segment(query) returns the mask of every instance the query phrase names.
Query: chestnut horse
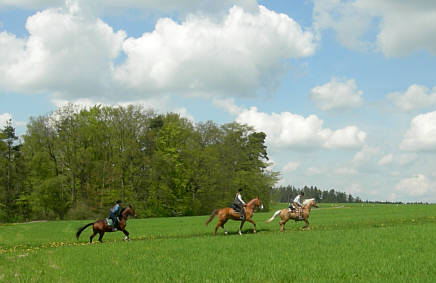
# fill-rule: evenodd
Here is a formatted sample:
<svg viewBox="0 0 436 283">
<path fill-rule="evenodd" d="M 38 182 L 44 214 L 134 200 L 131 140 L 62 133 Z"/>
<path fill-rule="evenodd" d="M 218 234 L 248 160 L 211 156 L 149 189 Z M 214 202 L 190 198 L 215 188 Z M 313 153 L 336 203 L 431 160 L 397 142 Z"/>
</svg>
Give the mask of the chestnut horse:
<svg viewBox="0 0 436 283">
<path fill-rule="evenodd" d="M 214 234 L 215 236 L 219 227 L 222 227 L 224 229 L 224 233 L 227 234 L 226 230 L 223 225 L 230 219 L 238 221 L 241 221 L 240 227 L 238 232 L 241 236 L 242 234 L 241 230 L 246 220 L 254 225 L 254 233 L 256 233 L 256 223 L 250 218 L 253 216 L 255 207 L 260 207 L 260 209 L 263 209 L 263 205 L 258 197 L 253 199 L 246 204 L 245 215 L 245 219 L 243 220 L 240 219 L 240 214 L 232 208 L 226 208 L 216 209 L 211 213 L 210 218 L 205 222 L 207 226 L 218 213 L 218 222 L 215 228 Z"/>
<path fill-rule="evenodd" d="M 311 199 L 307 199 L 303 202 L 302 211 L 302 218 L 300 218 L 300 214 L 298 210 L 292 213 L 289 211 L 289 207 L 281 210 L 276 211 L 272 217 L 269 219 L 265 221 L 269 223 L 274 220 L 275 216 L 276 217 L 279 213 L 281 218 L 280 225 L 280 230 L 284 232 L 284 226 L 288 220 L 293 219 L 291 220 L 300 221 L 305 221 L 306 225 L 302 229 L 308 228 L 309 230 L 309 224 L 308 220 L 310 212 L 312 207 L 318 207 L 316 202 L 313 198 Z"/>
<path fill-rule="evenodd" d="M 98 239 L 101 243 L 105 232 L 113 232 L 111 226 L 108 226 L 105 219 L 101 219 L 97 221 L 92 223 L 87 224 L 83 227 L 79 228 L 76 234 L 76 238 L 79 239 L 80 233 L 84 230 L 89 226 L 93 225 L 93 233 L 90 237 L 90 243 L 92 243 L 93 238 L 98 232 L 99 234 L 99 239 Z M 125 229 L 128 216 L 131 215 L 136 218 L 136 214 L 134 210 L 130 204 L 128 207 L 122 209 L 120 213 L 120 218 L 118 222 L 118 230 L 124 232 L 125 236 L 124 240 L 130 240 L 128 231 L 126 230 Z"/>
</svg>

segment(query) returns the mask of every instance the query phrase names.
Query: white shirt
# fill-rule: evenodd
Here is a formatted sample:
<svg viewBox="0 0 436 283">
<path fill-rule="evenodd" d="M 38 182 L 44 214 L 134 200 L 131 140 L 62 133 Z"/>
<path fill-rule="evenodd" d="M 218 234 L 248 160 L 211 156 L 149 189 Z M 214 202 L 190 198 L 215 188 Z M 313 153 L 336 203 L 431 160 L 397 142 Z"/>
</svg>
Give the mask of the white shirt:
<svg viewBox="0 0 436 283">
<path fill-rule="evenodd" d="M 301 208 L 302 205 L 300 201 L 301 195 L 297 195 L 294 200 L 293 202 L 297 203 Z"/>
<path fill-rule="evenodd" d="M 240 193 L 237 193 L 237 197 L 240 202 L 244 205 L 245 205 L 245 202 L 242 200 L 241 195 Z"/>
</svg>

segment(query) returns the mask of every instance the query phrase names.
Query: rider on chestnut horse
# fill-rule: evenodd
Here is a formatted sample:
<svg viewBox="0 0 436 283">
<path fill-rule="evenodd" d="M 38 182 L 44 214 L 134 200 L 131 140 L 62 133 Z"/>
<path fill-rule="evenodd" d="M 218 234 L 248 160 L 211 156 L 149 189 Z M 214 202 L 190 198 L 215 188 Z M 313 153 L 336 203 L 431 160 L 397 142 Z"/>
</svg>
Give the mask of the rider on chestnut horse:
<svg viewBox="0 0 436 283">
<path fill-rule="evenodd" d="M 233 205 L 236 207 L 240 214 L 240 219 L 243 220 L 245 219 L 245 209 L 246 203 L 242 200 L 241 193 L 243 190 L 240 188 L 237 193 L 235 197 Z"/>
</svg>

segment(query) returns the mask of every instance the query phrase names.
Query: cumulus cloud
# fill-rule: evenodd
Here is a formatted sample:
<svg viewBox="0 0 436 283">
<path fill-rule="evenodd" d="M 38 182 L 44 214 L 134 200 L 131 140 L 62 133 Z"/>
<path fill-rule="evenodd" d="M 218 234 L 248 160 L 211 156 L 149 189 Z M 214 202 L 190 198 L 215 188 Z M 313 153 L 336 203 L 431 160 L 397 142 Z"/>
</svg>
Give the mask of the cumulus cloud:
<svg viewBox="0 0 436 283">
<path fill-rule="evenodd" d="M 111 27 L 99 19 L 89 18 L 83 15 L 77 5 L 72 5 L 65 9 L 50 9 L 39 12 L 28 18 L 26 26 L 30 36 L 26 39 L 18 39 L 4 31 L 0 35 L 0 50 L 8 50 L 9 55 L 0 57 L 0 86 L 4 89 L 20 92 L 51 92 L 57 97 L 65 98 L 78 97 L 90 97 L 104 94 L 110 96 L 115 87 L 110 83 L 112 75 L 113 61 L 119 54 L 125 35 L 124 31 L 114 32 Z"/>
<path fill-rule="evenodd" d="M 327 29 L 333 29 L 336 33 L 339 41 L 344 45 L 353 48 L 368 48 L 375 44 L 382 53 L 387 56 L 401 56 L 417 50 L 426 50 L 433 54 L 436 54 L 436 34 L 433 27 L 436 26 L 436 2 L 432 1 L 408 1 L 386 0 L 354 0 L 350 1 L 336 0 L 314 0 L 314 6 L 313 15 L 315 28 L 320 31 Z M 362 39 L 365 33 L 374 26 L 378 27 L 376 42 L 369 42 Z"/>
<path fill-rule="evenodd" d="M 407 131 L 400 145 L 400 149 L 408 151 L 436 151 L 436 111 L 428 113 L 419 115 L 413 118 Z"/>
<path fill-rule="evenodd" d="M 283 167 L 282 171 L 287 172 L 291 172 L 296 170 L 300 165 L 298 162 L 295 162 L 291 161 L 289 162 Z"/>
<path fill-rule="evenodd" d="M 395 190 L 406 194 L 410 196 L 422 196 L 427 195 L 436 191 L 435 184 L 430 182 L 430 181 L 425 175 L 421 174 L 416 175 L 409 178 L 403 179 L 395 186 Z"/>
<path fill-rule="evenodd" d="M 253 126 L 256 130 L 265 132 L 267 135 L 266 141 L 272 146 L 278 148 L 296 148 L 303 149 L 316 148 L 339 149 L 356 149 L 360 148 L 364 145 L 366 137 L 366 133 L 360 130 L 355 126 L 349 126 L 342 129 L 334 130 L 322 127 L 324 122 L 315 115 L 310 115 L 306 117 L 288 112 L 283 112 L 279 114 L 273 113 L 271 114 L 259 112 L 255 106 L 250 108 L 242 110 L 237 117 L 236 121 L 243 124 L 247 124 Z"/>
<path fill-rule="evenodd" d="M 29 34 L 28 38 L 18 38 L 14 35 L 6 32 L 0 32 L 0 51 L 7 56 L 0 56 L 0 87 L 5 90 L 19 92 L 51 92 L 56 100 L 73 100 L 88 98 L 118 102 L 144 99 L 170 94 L 194 95 L 209 97 L 216 95 L 254 95 L 261 89 L 273 89 L 286 68 L 285 59 L 308 56 L 314 52 L 315 45 L 312 33 L 305 31 L 293 20 L 286 15 L 274 12 L 262 6 L 256 6 L 256 12 L 250 13 L 236 5 L 218 20 L 196 14 L 188 17 L 180 23 L 168 18 L 158 19 L 154 32 L 145 33 L 139 38 L 127 38 L 125 31 L 114 31 L 108 24 L 86 12 L 75 2 L 68 1 L 66 7 L 47 9 L 28 18 L 26 28 Z"/>
<path fill-rule="evenodd" d="M 251 13 L 244 11 L 241 7 L 233 6 L 221 21 L 213 21 L 206 17 L 192 15 L 180 24 L 168 18 L 160 19 L 157 23 L 153 32 L 144 34 L 139 38 L 128 38 L 123 45 L 123 50 L 127 56 L 126 61 L 116 69 L 115 75 L 117 80 L 134 90 L 144 92 L 173 92 L 194 94 L 202 96 L 218 95 L 253 95 L 260 89 L 273 89 L 284 69 L 283 60 L 293 58 L 308 56 L 314 52 L 314 41 L 312 33 L 305 31 L 293 20 L 286 15 L 276 13 L 260 5 L 258 13 Z"/>
<path fill-rule="evenodd" d="M 416 160 L 417 156 L 416 154 L 393 154 L 391 153 L 384 156 L 378 161 L 378 165 L 383 166 L 391 164 L 395 164 L 403 166 L 409 164 L 415 160 Z"/>
<path fill-rule="evenodd" d="M 354 165 L 358 165 L 358 166 L 366 164 L 374 159 L 375 157 L 379 152 L 379 148 L 373 147 L 366 145 L 364 145 L 362 149 L 353 156 L 352 162 Z"/>
<path fill-rule="evenodd" d="M 125 0 L 121 1 L 117 0 L 95 0 L 91 1 L 87 0 L 2 0 L 0 3 L 0 8 L 5 7 L 13 7 L 27 9 L 45 9 L 49 7 L 56 7 L 63 6 L 65 2 L 71 3 L 73 2 L 78 3 L 82 6 L 92 10 L 96 12 L 107 13 L 115 12 L 120 9 L 131 9 L 140 10 L 144 12 L 155 12 L 172 13 L 176 12 L 180 14 L 185 14 L 195 12 L 197 11 L 210 14 L 211 13 L 221 13 L 230 8 L 231 6 L 236 5 L 243 7 L 247 10 L 253 10 L 257 8 L 257 0 L 223 0 L 219 1 L 211 0 L 186 0 L 182 1 L 178 0 L 162 0 L 158 1 L 152 0 Z"/>
<path fill-rule="evenodd" d="M 349 167 L 340 167 L 342 168 L 337 168 L 335 171 L 336 174 L 343 175 L 354 175 L 358 173 L 357 170 L 354 169 Z"/>
<path fill-rule="evenodd" d="M 322 170 L 316 167 L 311 167 L 307 169 L 305 174 L 308 176 L 312 176 L 321 174 L 322 172 Z"/>
<path fill-rule="evenodd" d="M 355 80 L 352 79 L 345 82 L 339 82 L 335 80 L 337 79 L 333 79 L 324 85 L 313 87 L 310 93 L 310 98 L 315 105 L 319 108 L 326 111 L 331 110 L 344 109 L 349 108 L 356 107 L 361 105 L 363 101 L 361 97 L 363 93 L 362 91 L 358 90 L 356 85 Z"/>
<path fill-rule="evenodd" d="M 0 128 L 1 128 L 5 127 L 8 121 L 11 120 L 12 120 L 12 115 L 8 113 L 2 113 L 4 114 L 0 114 Z"/>
<path fill-rule="evenodd" d="M 21 127 L 26 125 L 26 122 L 22 121 L 18 121 L 14 120 L 13 116 L 9 113 L 2 113 L 4 114 L 0 114 L 0 128 L 4 128 L 6 126 L 8 121 L 11 121 L 13 127 Z"/>
<path fill-rule="evenodd" d="M 395 106 L 402 110 L 407 111 L 415 110 L 416 109 L 428 107 L 436 104 L 436 86 L 430 91 L 427 87 L 419 85 L 413 84 L 407 89 L 404 93 L 398 92 L 391 93 L 387 95 L 387 99 L 391 101 Z"/>
<path fill-rule="evenodd" d="M 389 154 L 384 156 L 379 160 L 378 164 L 382 166 L 392 163 L 393 159 L 393 154 Z"/>
</svg>

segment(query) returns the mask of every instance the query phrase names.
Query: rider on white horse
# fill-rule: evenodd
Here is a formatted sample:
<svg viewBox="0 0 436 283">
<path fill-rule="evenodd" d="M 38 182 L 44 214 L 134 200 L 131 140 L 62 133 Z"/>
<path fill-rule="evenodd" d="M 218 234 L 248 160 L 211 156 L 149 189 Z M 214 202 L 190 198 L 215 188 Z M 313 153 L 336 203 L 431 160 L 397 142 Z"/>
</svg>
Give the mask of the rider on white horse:
<svg viewBox="0 0 436 283">
<path fill-rule="evenodd" d="M 301 197 L 304 196 L 304 192 L 300 192 L 295 198 L 293 201 L 293 203 L 290 203 L 289 210 L 290 212 L 294 212 L 296 208 L 298 208 L 300 216 L 301 219 L 301 215 L 302 209 Z"/>
</svg>

